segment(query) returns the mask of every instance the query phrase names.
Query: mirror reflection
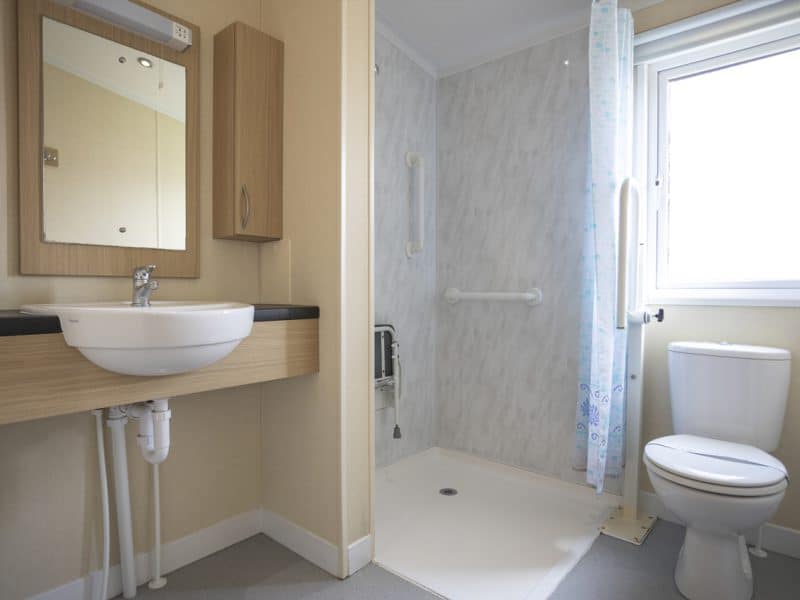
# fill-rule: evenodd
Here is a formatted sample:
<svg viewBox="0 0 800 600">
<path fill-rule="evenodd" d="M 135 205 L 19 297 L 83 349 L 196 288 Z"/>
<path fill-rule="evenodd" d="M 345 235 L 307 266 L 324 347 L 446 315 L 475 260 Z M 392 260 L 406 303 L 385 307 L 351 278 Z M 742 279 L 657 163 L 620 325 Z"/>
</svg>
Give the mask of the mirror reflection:
<svg viewBox="0 0 800 600">
<path fill-rule="evenodd" d="M 186 78 L 184 67 L 50 19 L 43 18 L 43 235 L 46 242 L 54 242 L 182 250 L 186 248 L 185 98 Z"/>
</svg>

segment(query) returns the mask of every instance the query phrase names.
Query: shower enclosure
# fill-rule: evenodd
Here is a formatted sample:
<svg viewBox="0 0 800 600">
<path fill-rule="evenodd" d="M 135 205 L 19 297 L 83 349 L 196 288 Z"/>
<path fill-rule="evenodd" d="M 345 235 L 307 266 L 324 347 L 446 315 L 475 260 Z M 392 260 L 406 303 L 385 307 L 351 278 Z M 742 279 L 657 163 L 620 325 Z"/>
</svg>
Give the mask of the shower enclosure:
<svg viewBox="0 0 800 600">
<path fill-rule="evenodd" d="M 582 28 L 497 59 L 442 77 L 389 28 L 378 22 L 375 44 L 375 322 L 391 324 L 402 343 L 403 368 L 399 439 L 393 437 L 395 400 L 389 392 L 376 391 L 375 452 L 376 459 L 375 560 L 382 566 L 449 598 L 545 598 L 588 549 L 606 518 L 621 501 L 622 479 L 607 479 L 604 495 L 585 485 L 586 473 L 575 468 L 575 413 L 578 376 L 586 197 L 590 182 L 589 29 Z M 416 239 L 425 241 L 416 252 L 406 252 Z M 424 163 L 424 179 L 417 167 Z"/>
<path fill-rule="evenodd" d="M 436 445 L 570 481 L 583 482 L 583 474 L 572 469 L 581 279 L 581 241 L 588 166 L 588 33 L 582 30 L 455 75 L 439 79 L 418 65 L 378 29 L 376 44 L 375 195 L 375 321 L 393 325 L 404 345 L 403 440 L 394 440 L 391 411 L 379 410 L 376 417 L 376 464 L 381 467 Z M 415 173 L 404 158 L 410 150 L 425 159 L 424 216 L 425 249 L 409 257 L 405 246 L 414 236 Z M 531 306 L 526 295 L 517 302 L 501 302 L 497 299 L 452 303 L 444 296 L 449 287 L 465 292 L 529 293 L 540 289 L 542 304 Z M 378 394 L 378 406 L 391 404 Z"/>
</svg>

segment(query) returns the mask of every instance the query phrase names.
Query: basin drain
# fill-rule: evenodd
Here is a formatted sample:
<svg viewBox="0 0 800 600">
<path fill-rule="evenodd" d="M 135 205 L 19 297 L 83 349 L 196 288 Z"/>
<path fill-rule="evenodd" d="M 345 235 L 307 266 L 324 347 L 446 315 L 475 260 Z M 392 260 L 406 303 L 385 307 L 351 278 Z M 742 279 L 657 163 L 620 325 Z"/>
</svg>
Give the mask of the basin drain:
<svg viewBox="0 0 800 600">
<path fill-rule="evenodd" d="M 455 488 L 451 488 L 447 487 L 448 488 L 443 488 L 439 490 L 439 494 L 446 496 L 454 496 L 458 494 L 458 492 Z"/>
</svg>

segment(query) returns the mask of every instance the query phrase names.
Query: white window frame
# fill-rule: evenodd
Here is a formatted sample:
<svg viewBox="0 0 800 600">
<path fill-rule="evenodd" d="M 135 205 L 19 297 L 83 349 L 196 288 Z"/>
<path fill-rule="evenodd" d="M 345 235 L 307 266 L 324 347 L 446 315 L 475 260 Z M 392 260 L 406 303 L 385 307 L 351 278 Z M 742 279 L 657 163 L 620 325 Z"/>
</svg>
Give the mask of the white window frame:
<svg viewBox="0 0 800 600">
<path fill-rule="evenodd" d="M 795 14 L 779 13 L 786 3 L 751 1 L 737 3 L 706 15 L 668 26 L 662 34 L 657 30 L 636 36 L 636 96 L 634 174 L 644 185 L 646 222 L 642 223 L 640 237 L 645 255 L 641 282 L 646 304 L 783 306 L 800 306 L 800 281 L 764 281 L 732 284 L 722 282 L 669 288 L 663 278 L 667 244 L 658 242 L 666 239 L 667 216 L 665 186 L 658 185 L 665 153 L 665 116 L 658 106 L 665 106 L 667 84 L 669 80 L 700 73 L 800 48 L 800 10 Z"/>
</svg>

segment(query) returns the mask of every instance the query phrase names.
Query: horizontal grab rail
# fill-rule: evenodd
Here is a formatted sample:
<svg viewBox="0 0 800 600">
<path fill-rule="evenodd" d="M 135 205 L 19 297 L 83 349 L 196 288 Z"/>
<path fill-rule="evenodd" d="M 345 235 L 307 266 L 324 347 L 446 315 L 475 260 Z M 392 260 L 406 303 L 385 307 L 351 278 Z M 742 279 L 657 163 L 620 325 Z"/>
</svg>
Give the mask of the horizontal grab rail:
<svg viewBox="0 0 800 600">
<path fill-rule="evenodd" d="M 447 302 L 453 304 L 463 300 L 483 300 L 513 302 L 524 302 L 531 306 L 541 304 L 542 300 L 542 291 L 538 288 L 533 288 L 525 292 L 464 292 L 456 288 L 447 288 L 444 295 Z"/>
</svg>

